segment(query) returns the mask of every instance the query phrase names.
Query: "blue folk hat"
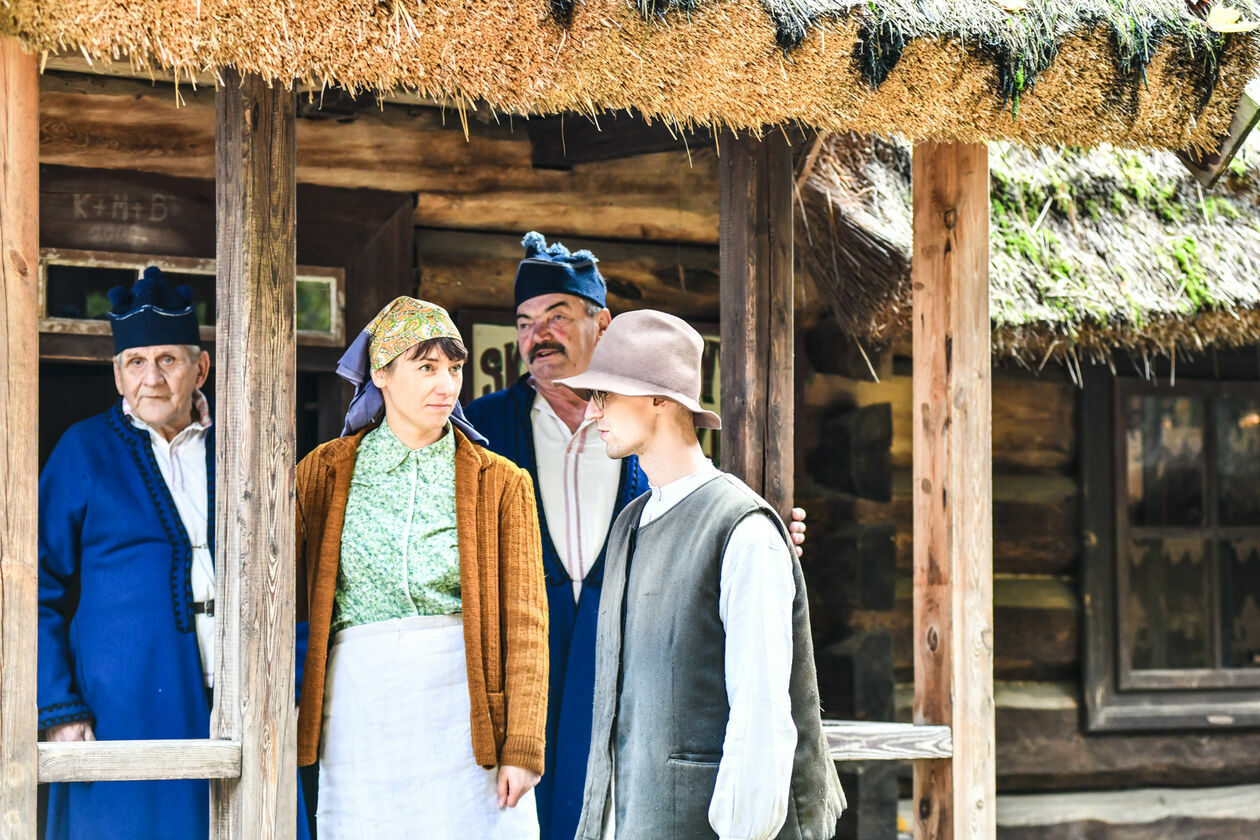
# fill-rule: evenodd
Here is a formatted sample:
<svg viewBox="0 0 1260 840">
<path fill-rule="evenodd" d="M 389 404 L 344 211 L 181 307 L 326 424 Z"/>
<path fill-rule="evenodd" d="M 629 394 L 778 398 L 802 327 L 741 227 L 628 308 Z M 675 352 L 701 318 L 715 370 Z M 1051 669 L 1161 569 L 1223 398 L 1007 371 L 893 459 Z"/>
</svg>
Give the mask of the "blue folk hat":
<svg viewBox="0 0 1260 840">
<path fill-rule="evenodd" d="M 200 345 L 199 325 L 191 286 L 183 286 L 173 289 L 164 281 L 161 270 L 151 265 L 130 289 L 122 286 L 111 288 L 107 294 L 114 306 L 108 314 L 113 332 L 115 355 L 134 347 L 162 345 Z"/>
<path fill-rule="evenodd" d="M 605 280 L 596 267 L 598 261 L 589 250 L 581 250 L 571 253 L 563 244 L 556 242 L 549 246 L 542 234 L 531 230 L 522 241 L 527 256 L 519 264 L 515 279 L 515 305 L 544 294 L 561 293 L 576 295 L 591 301 L 602 307 L 606 306 L 607 285 Z"/>
</svg>

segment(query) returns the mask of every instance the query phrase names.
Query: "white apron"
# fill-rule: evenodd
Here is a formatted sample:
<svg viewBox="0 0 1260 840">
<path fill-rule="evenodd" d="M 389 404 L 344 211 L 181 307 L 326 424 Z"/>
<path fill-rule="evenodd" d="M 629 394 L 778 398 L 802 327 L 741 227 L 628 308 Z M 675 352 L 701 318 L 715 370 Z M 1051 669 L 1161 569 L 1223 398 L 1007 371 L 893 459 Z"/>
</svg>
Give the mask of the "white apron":
<svg viewBox="0 0 1260 840">
<path fill-rule="evenodd" d="M 320 840 L 538 840 L 539 832 L 533 791 L 528 792 L 513 809 L 497 807 L 497 768 L 485 770 L 475 762 L 471 744 L 470 707 L 461 616 L 455 615 L 401 618 L 348 628 L 337 633 L 327 663 L 321 747 L 317 826 Z"/>
</svg>

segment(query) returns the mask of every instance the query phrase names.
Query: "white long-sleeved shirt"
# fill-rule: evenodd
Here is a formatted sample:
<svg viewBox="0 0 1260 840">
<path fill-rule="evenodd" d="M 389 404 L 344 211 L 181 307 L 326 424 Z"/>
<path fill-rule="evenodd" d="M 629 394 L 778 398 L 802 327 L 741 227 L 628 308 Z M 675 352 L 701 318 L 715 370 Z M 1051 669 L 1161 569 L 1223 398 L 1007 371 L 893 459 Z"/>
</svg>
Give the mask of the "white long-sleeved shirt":
<svg viewBox="0 0 1260 840">
<path fill-rule="evenodd" d="M 730 710 L 716 784 L 708 812 L 709 824 L 722 840 L 768 840 L 778 834 L 786 818 L 797 731 L 792 718 L 789 688 L 793 650 L 792 607 L 795 591 L 791 552 L 775 524 L 765 515 L 748 516 L 735 527 L 722 558 L 719 594 L 719 613 L 726 635 L 724 671 Z M 693 491 L 720 473 L 709 461 L 700 471 L 660 487 L 652 486 L 639 522 L 641 527 L 660 517 Z M 610 807 L 604 838 L 615 838 L 614 809 Z"/>
<path fill-rule="evenodd" d="M 213 561 L 208 544 L 208 533 L 213 524 L 208 521 L 208 494 L 206 458 L 206 433 L 212 423 L 206 398 L 199 390 L 194 395 L 194 410 L 199 417 L 169 441 L 142 420 L 132 414 L 128 402 L 123 400 L 122 409 L 134 426 L 148 432 L 157 464 L 171 495 L 192 547 L 191 583 L 193 601 L 208 602 L 215 598 L 215 581 Z M 212 688 L 214 675 L 214 618 L 202 612 L 193 617 L 205 685 Z"/>
<path fill-rule="evenodd" d="M 586 420 L 572 433 L 540 392 L 532 405 L 531 416 L 539 489 L 548 532 L 560 559 L 573 582 L 574 600 L 580 596 L 582 581 L 596 561 L 610 527 L 620 481 L 621 461 L 610 458 L 593 420 Z"/>
</svg>

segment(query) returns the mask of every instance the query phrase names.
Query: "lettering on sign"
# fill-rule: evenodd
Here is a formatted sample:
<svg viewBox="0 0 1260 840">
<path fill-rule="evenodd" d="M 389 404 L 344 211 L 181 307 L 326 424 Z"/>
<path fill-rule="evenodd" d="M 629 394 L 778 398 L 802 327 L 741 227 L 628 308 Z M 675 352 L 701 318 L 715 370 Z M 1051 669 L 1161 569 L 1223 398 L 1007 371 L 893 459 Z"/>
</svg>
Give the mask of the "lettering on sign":
<svg viewBox="0 0 1260 840">
<path fill-rule="evenodd" d="M 73 193 L 73 218 L 82 220 L 127 223 L 159 223 L 164 221 L 170 216 L 170 206 L 167 196 L 161 193 L 154 193 L 144 197 L 136 198 L 127 193 L 77 193 Z"/>
</svg>

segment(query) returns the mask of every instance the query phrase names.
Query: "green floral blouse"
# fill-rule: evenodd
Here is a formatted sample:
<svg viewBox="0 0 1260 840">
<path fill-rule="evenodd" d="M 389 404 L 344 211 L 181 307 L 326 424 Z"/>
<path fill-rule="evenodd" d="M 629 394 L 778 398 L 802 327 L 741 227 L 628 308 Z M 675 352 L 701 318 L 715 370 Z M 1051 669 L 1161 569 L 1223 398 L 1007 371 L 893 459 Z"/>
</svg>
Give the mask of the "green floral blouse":
<svg viewBox="0 0 1260 840">
<path fill-rule="evenodd" d="M 443 438 L 418 450 L 409 450 L 384 423 L 364 436 L 358 448 L 343 527 L 332 631 L 368 623 L 411 616 L 453 614 L 462 610 L 455 496 L 455 439 L 449 423 Z"/>
</svg>

